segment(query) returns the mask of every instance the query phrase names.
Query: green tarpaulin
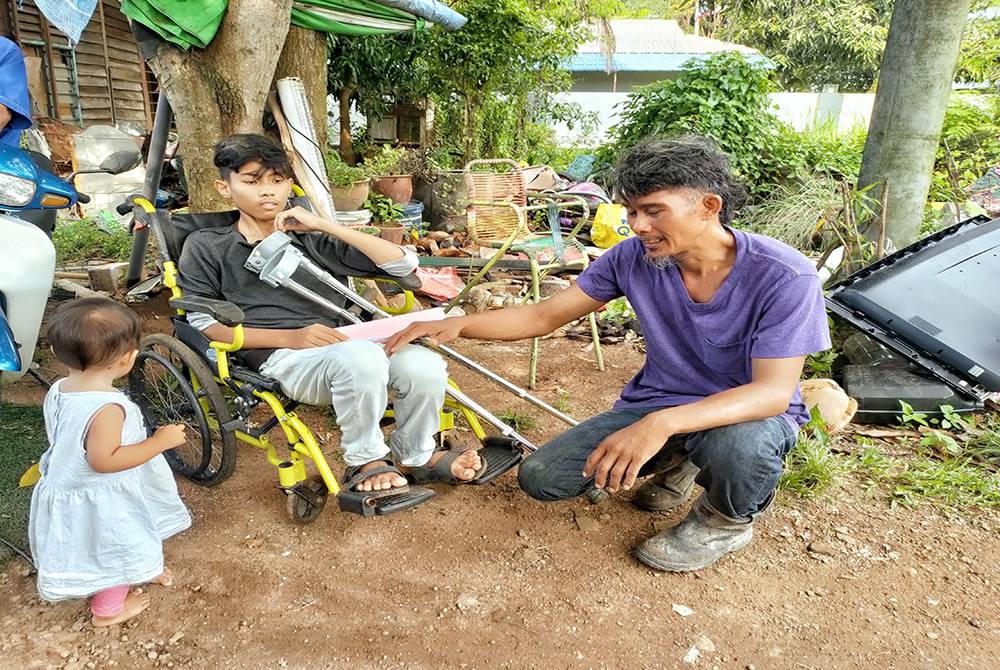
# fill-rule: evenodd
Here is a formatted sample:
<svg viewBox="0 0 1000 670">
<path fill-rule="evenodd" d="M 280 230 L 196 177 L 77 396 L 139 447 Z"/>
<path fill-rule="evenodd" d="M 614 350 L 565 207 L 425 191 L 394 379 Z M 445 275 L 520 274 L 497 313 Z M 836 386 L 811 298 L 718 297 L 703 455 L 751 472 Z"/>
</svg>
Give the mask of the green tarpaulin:
<svg viewBox="0 0 1000 670">
<path fill-rule="evenodd" d="M 207 46 L 215 36 L 228 4 L 228 0 L 121 0 L 121 12 L 131 19 L 145 26 L 166 40 L 186 50 L 192 46 L 202 48 Z"/>
<path fill-rule="evenodd" d="M 367 0 L 295 0 L 291 12 L 291 24 L 317 31 L 345 35 L 381 34 L 425 29 L 427 22 L 408 13 Z M 228 4 L 228 0 L 121 0 L 122 13 L 145 26 L 176 46 L 186 50 L 192 47 L 205 48 L 215 36 Z"/>
<path fill-rule="evenodd" d="M 427 22 L 408 13 L 367 0 L 297 0 L 293 3 L 291 24 L 323 32 L 346 35 L 382 34 L 425 28 Z"/>
</svg>

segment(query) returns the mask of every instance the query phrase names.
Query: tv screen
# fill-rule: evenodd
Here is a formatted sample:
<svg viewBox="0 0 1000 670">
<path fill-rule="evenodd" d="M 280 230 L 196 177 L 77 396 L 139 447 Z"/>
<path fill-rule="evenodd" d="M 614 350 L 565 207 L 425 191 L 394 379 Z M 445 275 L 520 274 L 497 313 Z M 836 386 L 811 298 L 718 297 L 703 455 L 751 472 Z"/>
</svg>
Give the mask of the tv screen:
<svg viewBox="0 0 1000 670">
<path fill-rule="evenodd" d="M 975 395 L 1000 391 L 1000 219 L 989 221 L 982 217 L 955 225 L 901 250 L 864 269 L 829 290 L 828 301 L 831 310 L 845 317 L 881 341 L 951 384 L 957 383 Z"/>
</svg>

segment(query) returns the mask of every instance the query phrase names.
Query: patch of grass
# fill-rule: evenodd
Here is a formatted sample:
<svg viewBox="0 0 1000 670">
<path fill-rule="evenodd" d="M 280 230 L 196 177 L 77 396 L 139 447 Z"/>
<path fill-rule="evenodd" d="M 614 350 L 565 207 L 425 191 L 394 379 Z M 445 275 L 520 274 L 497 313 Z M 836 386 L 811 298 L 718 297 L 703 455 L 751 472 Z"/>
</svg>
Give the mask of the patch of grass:
<svg viewBox="0 0 1000 670">
<path fill-rule="evenodd" d="M 558 398 L 552 403 L 553 407 L 563 413 L 571 413 L 573 409 L 573 406 L 570 399 L 570 394 L 565 391 L 560 391 Z"/>
<path fill-rule="evenodd" d="M 870 446 L 846 459 L 845 466 L 846 470 L 853 472 L 860 476 L 867 488 L 874 488 L 878 486 L 894 472 L 900 468 L 896 460 L 885 455 L 876 446 Z"/>
<path fill-rule="evenodd" d="M 953 506 L 1000 507 L 1000 479 L 996 474 L 976 465 L 967 459 L 955 459 L 917 458 L 900 472 L 888 478 L 893 503 L 913 507 L 923 500 Z"/>
<path fill-rule="evenodd" d="M 833 484 L 843 469 L 843 463 L 832 451 L 830 447 L 832 439 L 817 408 L 813 408 L 810 420 L 802 429 L 795 447 L 785 456 L 785 468 L 779 481 L 779 489 L 790 491 L 801 497 L 814 497 L 826 490 Z"/>
<path fill-rule="evenodd" d="M 37 406 L 15 405 L 0 401 L 0 481 L 0 536 L 22 549 L 27 547 L 27 527 L 31 493 L 32 488 L 18 488 L 18 481 L 26 469 L 40 457 L 47 447 L 47 440 L 41 408 Z M 13 554 L 7 546 L 0 542 L 0 564 L 6 563 Z"/>
<path fill-rule="evenodd" d="M 129 259 L 132 243 L 132 239 L 127 230 L 116 224 L 111 225 L 92 218 L 84 218 L 77 220 L 61 220 L 53 232 L 52 239 L 56 249 L 57 264 L 62 266 L 75 262 L 82 262 L 98 260 L 113 261 L 124 261 Z"/>
<path fill-rule="evenodd" d="M 506 408 L 502 414 L 496 415 L 500 420 L 513 428 L 518 432 L 529 431 L 535 428 L 537 423 L 532 417 L 520 414 L 511 408 Z"/>
<path fill-rule="evenodd" d="M 994 468 L 1000 468 L 1000 414 L 994 413 L 984 415 L 983 421 L 979 422 L 975 429 L 969 431 L 969 435 L 964 448 L 964 453 L 975 460 L 989 465 Z"/>
<path fill-rule="evenodd" d="M 830 450 L 829 440 L 803 434 L 785 460 L 785 469 L 779 481 L 779 489 L 790 491 L 801 497 L 808 498 L 817 496 L 833 485 L 844 468 L 842 461 Z"/>
</svg>

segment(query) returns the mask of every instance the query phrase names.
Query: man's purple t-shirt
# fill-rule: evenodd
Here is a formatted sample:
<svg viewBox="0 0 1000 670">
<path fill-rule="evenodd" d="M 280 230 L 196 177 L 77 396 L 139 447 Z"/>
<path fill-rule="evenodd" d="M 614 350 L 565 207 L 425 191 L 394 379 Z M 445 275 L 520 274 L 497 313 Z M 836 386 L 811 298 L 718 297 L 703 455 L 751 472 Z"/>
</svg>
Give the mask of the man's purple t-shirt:
<svg viewBox="0 0 1000 670">
<path fill-rule="evenodd" d="M 696 303 L 690 298 L 677 266 L 659 270 L 644 259 L 644 248 L 636 236 L 622 241 L 589 266 L 578 278 L 578 285 L 588 296 L 603 302 L 625 295 L 638 317 L 646 340 L 646 363 L 624 389 L 615 407 L 665 407 L 687 404 L 751 381 L 751 358 L 781 358 L 807 355 L 831 347 L 822 287 L 813 264 L 798 251 L 773 238 L 728 228 L 736 240 L 736 258 L 733 268 L 709 303 Z M 795 430 L 809 420 L 798 387 L 784 416 Z"/>
</svg>

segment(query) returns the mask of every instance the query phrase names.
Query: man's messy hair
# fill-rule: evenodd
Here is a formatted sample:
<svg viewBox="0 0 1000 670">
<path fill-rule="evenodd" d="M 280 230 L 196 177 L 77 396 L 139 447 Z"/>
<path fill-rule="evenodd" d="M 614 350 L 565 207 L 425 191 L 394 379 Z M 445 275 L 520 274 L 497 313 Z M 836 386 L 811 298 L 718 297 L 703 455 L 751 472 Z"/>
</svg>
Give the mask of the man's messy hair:
<svg viewBox="0 0 1000 670">
<path fill-rule="evenodd" d="M 729 159 L 711 139 L 696 135 L 685 135 L 670 139 L 646 139 L 625 152 L 619 159 L 613 173 L 613 189 L 616 199 L 625 202 L 660 190 L 686 188 L 718 195 L 722 201 L 719 217 L 721 223 L 729 224 L 746 199 L 745 189 L 733 175 Z"/>
<path fill-rule="evenodd" d="M 235 134 L 224 139 L 215 146 L 214 164 L 218 169 L 222 179 L 227 180 L 231 174 L 251 162 L 259 162 L 260 168 L 254 173 L 258 178 L 270 170 L 282 177 L 289 178 L 293 176 L 292 166 L 285 150 L 278 142 L 266 136 L 257 134 Z"/>
</svg>

